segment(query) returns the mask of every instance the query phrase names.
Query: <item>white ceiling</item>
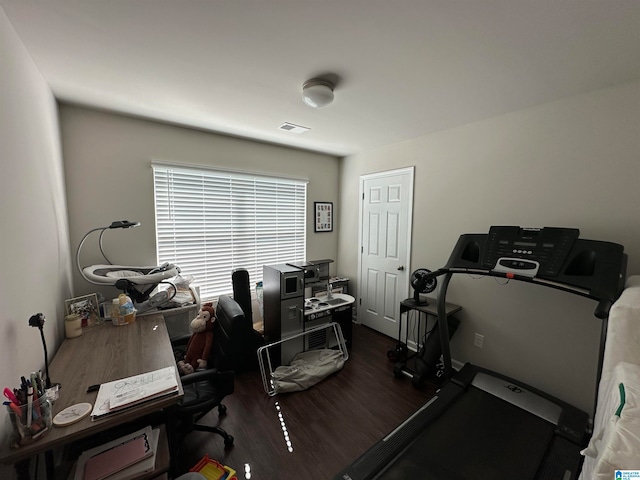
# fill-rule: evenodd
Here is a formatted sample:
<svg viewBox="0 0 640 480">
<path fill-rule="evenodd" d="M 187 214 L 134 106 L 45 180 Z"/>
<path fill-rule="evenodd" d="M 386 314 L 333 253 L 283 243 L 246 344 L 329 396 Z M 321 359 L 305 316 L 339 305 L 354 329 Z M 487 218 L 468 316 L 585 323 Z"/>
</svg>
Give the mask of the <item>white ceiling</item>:
<svg viewBox="0 0 640 480">
<path fill-rule="evenodd" d="M 0 5 L 57 98 L 61 100 L 244 137 L 343 156 L 562 98 L 640 78 L 640 0 L 91 0 L 0 0 Z M 309 78 L 330 73 L 337 79 L 334 104 L 314 111 L 301 102 L 301 85 Z M 312 128 L 300 135 L 277 130 L 284 121 Z"/>
</svg>

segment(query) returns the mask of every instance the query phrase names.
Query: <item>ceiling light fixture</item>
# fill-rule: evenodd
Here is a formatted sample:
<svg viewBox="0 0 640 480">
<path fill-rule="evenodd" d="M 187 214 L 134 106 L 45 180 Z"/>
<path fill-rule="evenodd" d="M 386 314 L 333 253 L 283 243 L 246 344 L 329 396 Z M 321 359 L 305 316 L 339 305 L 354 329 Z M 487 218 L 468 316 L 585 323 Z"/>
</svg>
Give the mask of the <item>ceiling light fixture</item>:
<svg viewBox="0 0 640 480">
<path fill-rule="evenodd" d="M 306 81 L 303 85 L 303 91 L 302 96 L 305 103 L 311 107 L 316 108 L 324 107 L 332 103 L 334 98 L 334 85 L 332 82 L 318 78 Z"/>
</svg>

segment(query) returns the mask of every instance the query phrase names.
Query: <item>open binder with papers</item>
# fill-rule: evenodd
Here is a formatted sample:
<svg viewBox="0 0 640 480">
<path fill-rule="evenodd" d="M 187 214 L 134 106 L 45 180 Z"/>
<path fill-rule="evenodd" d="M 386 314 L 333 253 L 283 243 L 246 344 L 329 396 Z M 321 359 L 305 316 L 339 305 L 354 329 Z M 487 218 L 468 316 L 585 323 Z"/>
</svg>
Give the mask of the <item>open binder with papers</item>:
<svg viewBox="0 0 640 480">
<path fill-rule="evenodd" d="M 178 392 L 178 381 L 176 375 L 176 370 L 173 365 L 162 369 L 105 383 L 101 385 L 91 414 L 93 419 L 158 397 Z"/>
</svg>

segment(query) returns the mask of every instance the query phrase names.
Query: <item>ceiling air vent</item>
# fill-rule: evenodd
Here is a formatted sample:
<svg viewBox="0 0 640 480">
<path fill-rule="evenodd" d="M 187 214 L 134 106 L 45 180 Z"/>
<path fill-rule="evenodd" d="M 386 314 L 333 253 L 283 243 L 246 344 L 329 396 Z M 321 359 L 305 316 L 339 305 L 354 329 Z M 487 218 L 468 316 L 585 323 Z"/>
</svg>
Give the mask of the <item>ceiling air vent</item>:
<svg viewBox="0 0 640 480">
<path fill-rule="evenodd" d="M 297 125 L 287 122 L 286 122 L 281 125 L 277 128 L 280 130 L 292 133 L 296 133 L 299 134 L 304 133 L 310 130 L 310 128 Z"/>
</svg>

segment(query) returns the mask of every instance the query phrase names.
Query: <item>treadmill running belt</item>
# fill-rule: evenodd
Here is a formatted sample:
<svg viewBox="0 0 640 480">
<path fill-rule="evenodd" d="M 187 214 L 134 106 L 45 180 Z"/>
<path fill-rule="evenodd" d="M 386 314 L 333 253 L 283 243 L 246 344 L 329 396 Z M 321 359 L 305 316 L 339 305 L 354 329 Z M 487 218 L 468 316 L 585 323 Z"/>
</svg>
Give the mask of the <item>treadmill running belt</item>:
<svg viewBox="0 0 640 480">
<path fill-rule="evenodd" d="M 554 425 L 515 406 L 474 387 L 470 387 L 446 412 L 431 424 L 382 472 L 374 478 L 383 480 L 418 478 L 426 480 L 467 480 L 534 479 L 553 435 Z"/>
</svg>

